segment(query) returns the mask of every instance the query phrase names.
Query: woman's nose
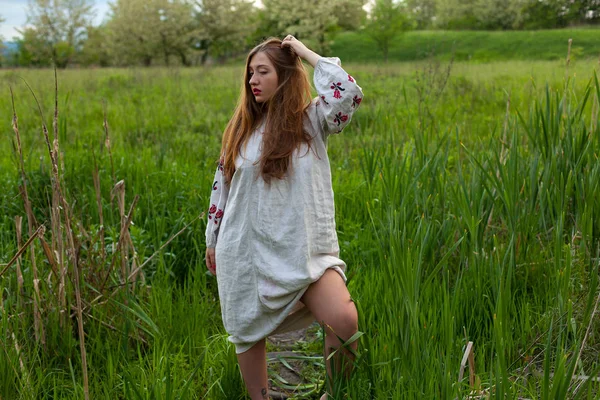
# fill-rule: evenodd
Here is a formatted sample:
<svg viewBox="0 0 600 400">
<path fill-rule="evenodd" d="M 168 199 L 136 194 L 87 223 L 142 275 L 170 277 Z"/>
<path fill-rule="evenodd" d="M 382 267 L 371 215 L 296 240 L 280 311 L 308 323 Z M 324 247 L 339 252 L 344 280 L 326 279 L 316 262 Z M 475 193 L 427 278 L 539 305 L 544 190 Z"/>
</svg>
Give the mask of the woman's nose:
<svg viewBox="0 0 600 400">
<path fill-rule="evenodd" d="M 252 75 L 249 81 L 250 86 L 251 85 L 255 84 L 257 80 L 256 80 L 255 76 L 257 75 Z"/>
</svg>

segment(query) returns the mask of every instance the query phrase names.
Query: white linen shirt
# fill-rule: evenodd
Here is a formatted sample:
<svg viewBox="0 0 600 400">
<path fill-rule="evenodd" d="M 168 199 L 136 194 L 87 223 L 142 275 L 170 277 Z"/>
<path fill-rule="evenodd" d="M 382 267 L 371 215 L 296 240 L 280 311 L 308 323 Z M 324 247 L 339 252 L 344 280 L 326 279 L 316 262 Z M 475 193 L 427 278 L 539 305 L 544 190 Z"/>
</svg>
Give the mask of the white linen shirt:
<svg viewBox="0 0 600 400">
<path fill-rule="evenodd" d="M 216 264 L 218 287 L 223 322 L 237 353 L 242 353 L 270 334 L 298 329 L 310 324 L 315 318 L 299 301 L 310 284 L 318 280 L 328 268 L 333 268 L 346 280 L 344 273 L 346 265 L 338 256 L 339 249 L 335 223 L 334 199 L 329 160 L 327 154 L 327 140 L 330 133 L 339 133 L 349 123 L 363 96 L 362 91 L 353 78 L 341 68 L 339 59 L 321 57 L 315 66 L 314 83 L 319 96 L 313 100 L 306 111 L 304 127 L 311 137 L 310 150 L 305 144 L 293 153 L 291 167 L 284 179 L 271 179 L 270 185 L 261 178 L 258 162 L 260 158 L 264 125 L 259 126 L 253 133 L 236 161 L 236 170 L 229 185 L 225 183 L 222 162 L 217 168 L 214 180 L 206 232 L 206 246 L 216 248 Z"/>
</svg>

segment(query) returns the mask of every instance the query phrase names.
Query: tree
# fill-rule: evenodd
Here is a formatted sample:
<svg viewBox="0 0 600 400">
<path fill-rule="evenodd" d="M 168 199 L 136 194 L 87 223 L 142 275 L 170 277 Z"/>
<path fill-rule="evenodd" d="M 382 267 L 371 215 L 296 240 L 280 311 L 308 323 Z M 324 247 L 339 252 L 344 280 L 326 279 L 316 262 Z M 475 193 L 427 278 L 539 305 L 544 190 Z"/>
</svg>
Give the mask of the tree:
<svg viewBox="0 0 600 400">
<path fill-rule="evenodd" d="M 436 9 L 436 20 L 435 25 L 440 28 L 447 29 L 474 29 L 478 23 L 473 11 L 475 4 L 478 0 L 437 0 Z"/>
<path fill-rule="evenodd" d="M 16 54 L 16 64 L 20 66 L 50 66 L 53 58 L 52 47 L 48 41 L 44 39 L 36 29 L 29 27 L 26 28 L 18 29 L 18 30 L 22 37 L 17 40 L 18 50 Z"/>
<path fill-rule="evenodd" d="M 363 8 L 368 1 L 362 0 L 337 0 L 334 9 L 337 19 L 337 24 L 342 30 L 353 31 L 359 29 L 366 21 L 367 13 Z"/>
<path fill-rule="evenodd" d="M 414 21 L 416 29 L 425 29 L 429 28 L 433 25 L 436 14 L 436 0 L 406 0 L 406 7 L 411 19 Z"/>
<path fill-rule="evenodd" d="M 158 25 L 160 16 L 151 1 L 139 0 L 118 0 L 114 3 L 109 3 L 111 16 L 107 26 L 108 30 L 109 54 L 116 65 L 142 64 L 149 67 L 156 56 L 159 40 L 158 31 L 154 28 Z"/>
<path fill-rule="evenodd" d="M 505 30 L 513 28 L 517 22 L 519 11 L 522 7 L 522 0 L 475 0 L 472 11 L 474 18 L 477 22 L 475 26 L 469 27 L 472 29 L 488 29 L 486 30 L 501 29 Z"/>
<path fill-rule="evenodd" d="M 111 17 L 107 26 L 107 36 L 110 44 L 109 53 L 117 65 L 142 64 L 149 67 L 159 57 L 165 65 L 170 64 L 172 56 L 178 59 L 185 65 L 189 65 L 194 44 L 199 34 L 199 28 L 194 18 L 194 12 L 192 4 L 186 0 L 118 0 L 111 4 Z"/>
<path fill-rule="evenodd" d="M 196 4 L 199 10 L 197 14 L 197 17 L 201 32 L 200 37 L 201 41 L 200 46 L 204 52 L 203 61 L 205 61 L 209 55 L 215 58 L 222 60 L 229 56 L 234 55 L 246 49 L 248 37 L 252 35 L 256 28 L 256 11 L 251 0 L 198 0 Z"/>
<path fill-rule="evenodd" d="M 520 12 L 520 19 L 519 27 L 526 29 L 545 29 L 558 28 L 567 26 L 569 21 L 567 3 L 571 0 L 524 0 Z"/>
<path fill-rule="evenodd" d="M 77 58 L 78 62 L 85 66 L 89 66 L 93 65 L 98 66 L 109 66 L 111 63 L 108 39 L 108 30 L 106 25 L 101 25 L 97 27 L 91 26 L 87 28 L 87 38 L 83 45 L 83 47 Z"/>
<path fill-rule="evenodd" d="M 268 35 L 280 37 L 290 34 L 303 41 L 310 47 L 319 53 L 327 53 L 328 49 L 328 44 L 326 36 L 326 32 L 334 28 L 338 22 L 338 16 L 336 10 L 336 0 L 325 1 L 313 0 L 300 1 L 278 0 L 263 0 L 264 8 L 261 12 L 262 16 L 262 25 L 268 27 Z"/>
<path fill-rule="evenodd" d="M 375 3 L 371 11 L 366 28 L 366 32 L 375 42 L 378 48 L 382 51 L 385 61 L 387 63 L 390 44 L 397 35 L 411 28 L 411 24 L 406 16 L 407 10 L 402 3 L 392 0 L 375 0 Z"/>
<path fill-rule="evenodd" d="M 27 13 L 28 37 L 33 40 L 33 36 L 37 36 L 34 41 L 38 43 L 45 43 L 49 48 L 50 56 L 59 68 L 64 68 L 72 61 L 74 54 L 80 50 L 86 38 L 86 27 L 90 26 L 94 15 L 92 0 L 30 0 Z M 46 57 L 48 50 L 32 55 L 37 58 Z M 29 51 L 37 51 L 37 46 L 31 46 Z"/>
<path fill-rule="evenodd" d="M 201 33 L 201 30 L 194 15 L 194 8 L 191 2 L 184 0 L 159 0 L 159 5 L 160 23 L 159 28 L 160 44 L 160 48 L 165 64 L 169 65 L 170 56 L 176 57 L 182 65 L 190 66 L 192 54 L 197 50 L 196 44 Z"/>
<path fill-rule="evenodd" d="M 600 22 L 600 0 L 565 0 L 569 22 L 574 23 L 596 23 Z"/>
</svg>

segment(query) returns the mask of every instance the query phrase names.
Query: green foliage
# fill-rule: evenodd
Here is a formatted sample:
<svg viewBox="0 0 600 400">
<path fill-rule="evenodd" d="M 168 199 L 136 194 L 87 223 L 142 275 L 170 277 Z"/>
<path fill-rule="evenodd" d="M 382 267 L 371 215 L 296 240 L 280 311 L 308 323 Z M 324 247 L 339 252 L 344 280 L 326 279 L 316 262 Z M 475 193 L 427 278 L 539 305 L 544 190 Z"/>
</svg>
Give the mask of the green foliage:
<svg viewBox="0 0 600 400">
<path fill-rule="evenodd" d="M 483 64 L 428 62 L 375 65 L 343 64 L 365 90 L 365 98 L 348 129 L 329 141 L 341 256 L 348 264 L 349 287 L 359 310 L 360 338 L 356 371 L 344 390 L 353 399 L 465 398 L 471 394 L 496 398 L 598 398 L 598 383 L 571 384 L 573 375 L 598 374 L 598 338 L 597 311 L 600 198 L 599 82 L 592 71 L 598 61 L 576 59 L 565 72 L 562 61 L 514 61 Z M 106 227 L 118 225 L 120 216 L 111 208 L 112 171 L 127 184 L 127 205 L 135 193 L 141 196 L 133 217 L 132 241 L 143 261 L 206 207 L 223 129 L 237 100 L 241 64 L 211 69 L 116 69 L 59 71 L 59 137 L 63 154 L 65 187 L 71 199 L 76 199 L 74 215 L 93 235 L 99 215 L 92 178 L 94 153 L 98 164 Z M 85 327 L 91 398 L 193 398 L 228 399 L 246 398 L 234 351 L 221 326 L 216 282 L 203 265 L 203 220 L 179 235 L 145 267 L 147 282 L 139 285 L 136 296 L 118 295 L 104 307 L 86 307 Z M 33 274 L 27 257 L 23 257 L 24 295 L 20 294 L 14 265 L 0 279 L 3 294 L 0 317 L 0 391 L 2 398 L 82 398 L 78 336 L 60 327 L 57 308 L 44 304 L 44 324 L 49 335 L 46 349 L 35 343 L 32 331 Z M 19 76 L 23 76 L 39 95 L 45 115 L 52 114 L 53 70 L 0 72 L 0 82 L 13 86 L 30 192 L 38 220 L 49 225 L 49 163 L 35 107 Z M 0 265 L 7 263 L 16 251 L 14 216 L 23 214 L 12 137 L 0 143 L 0 210 Z M 457 377 L 466 342 L 474 341 L 477 385 L 474 389 Z M 105 149 L 102 100 L 106 101 L 113 163 Z M 53 294 L 51 267 L 39 262 L 47 271 L 40 285 L 43 295 Z M 0 116 L 12 116 L 10 97 L 0 97 Z M 107 230 L 107 251 L 120 233 Z"/>
</svg>

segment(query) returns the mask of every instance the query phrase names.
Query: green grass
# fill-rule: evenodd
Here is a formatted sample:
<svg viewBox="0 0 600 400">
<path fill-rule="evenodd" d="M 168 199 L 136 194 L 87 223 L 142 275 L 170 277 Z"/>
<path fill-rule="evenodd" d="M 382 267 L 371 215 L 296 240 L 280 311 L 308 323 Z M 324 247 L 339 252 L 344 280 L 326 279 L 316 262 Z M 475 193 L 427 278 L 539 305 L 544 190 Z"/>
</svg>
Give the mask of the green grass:
<svg viewBox="0 0 600 400">
<path fill-rule="evenodd" d="M 345 390 L 349 399 L 462 399 L 470 392 L 466 380 L 458 382 L 459 367 L 467 341 L 474 341 L 478 389 L 494 398 L 597 398 L 598 382 L 580 388 L 570 375 L 598 375 L 599 327 L 594 309 L 598 287 L 600 188 L 598 97 L 600 88 L 593 75 L 598 62 L 576 58 L 567 72 L 562 61 L 507 61 L 485 64 L 455 62 L 446 82 L 447 64 L 428 61 L 382 65 L 343 63 L 364 89 L 365 99 L 349 128 L 329 142 L 342 259 L 348 263 L 349 287 L 359 309 L 361 336 L 356 372 Z M 100 176 L 107 252 L 119 238 L 120 215 L 111 199 L 112 166 L 104 144 L 102 101 L 106 102 L 115 177 L 125 181 L 127 207 L 140 194 L 130 234 L 141 261 L 147 259 L 167 240 L 206 209 L 222 130 L 236 103 L 241 66 L 208 69 L 120 69 L 59 72 L 59 136 L 64 157 L 64 186 L 78 222 L 91 234 L 100 230 L 92 176 L 96 157 Z M 145 269 L 147 285 L 139 283 L 84 316 L 91 398 L 187 398 L 230 399 L 245 397 L 232 345 L 228 344 L 221 323 L 215 279 L 206 274 L 203 259 L 204 221 L 195 223 L 166 247 Z M 41 304 L 48 341 L 44 349 L 34 341 L 32 308 L 33 279 L 28 255 L 23 259 L 24 295 L 19 294 L 14 266 L 1 277 L 2 311 L 0 322 L 0 396 L 4 398 L 83 398 L 82 370 L 76 324 L 61 327 L 55 303 Z M 35 218 L 50 226 L 50 165 L 33 99 L 19 77 L 26 79 L 41 99 L 45 120 L 51 128 L 53 73 L 47 70 L 1 72 L 0 81 L 13 86 Z M 0 116 L 4 118 L 0 148 L 0 264 L 7 263 L 16 251 L 14 216 L 25 214 L 18 190 L 19 178 L 10 123 L 12 113 L 8 91 L 0 99 Z M 42 295 L 51 298 L 55 283 L 38 247 L 37 257 Z M 83 301 L 92 302 L 97 288 L 93 281 L 96 265 L 84 265 Z M 97 245 L 85 249 L 85 260 L 96 260 Z M 112 274 L 109 284 L 118 285 L 118 275 Z"/>
<path fill-rule="evenodd" d="M 572 58 L 578 59 L 593 58 L 597 60 L 600 56 L 600 42 L 597 38 L 600 32 L 597 28 L 527 31 L 414 31 L 399 35 L 390 42 L 389 61 L 413 61 L 425 59 L 434 55 L 443 59 L 468 60 L 478 62 L 486 62 L 510 60 L 566 60 L 568 40 L 573 39 L 571 54 Z M 362 32 L 343 32 L 332 37 L 331 53 L 347 61 L 377 63 L 383 61 L 383 55 L 377 48 L 375 42 Z"/>
</svg>

